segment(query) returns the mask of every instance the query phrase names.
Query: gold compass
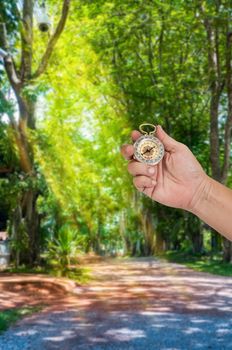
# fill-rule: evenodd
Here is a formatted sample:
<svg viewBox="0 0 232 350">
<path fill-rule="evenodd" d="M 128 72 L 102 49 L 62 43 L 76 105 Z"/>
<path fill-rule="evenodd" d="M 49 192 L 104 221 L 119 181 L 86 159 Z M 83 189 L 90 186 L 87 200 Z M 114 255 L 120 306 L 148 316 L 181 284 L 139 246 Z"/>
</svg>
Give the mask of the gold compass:
<svg viewBox="0 0 232 350">
<path fill-rule="evenodd" d="M 144 135 L 139 138 L 134 144 L 134 158 L 140 162 L 153 165 L 158 164 L 162 159 L 164 155 L 164 147 L 161 141 L 156 137 L 154 135 L 156 131 L 156 126 L 152 124 L 145 123 L 140 125 L 139 129 Z M 142 128 L 146 126 L 150 126 L 154 129 L 150 132 L 147 132 Z"/>
</svg>

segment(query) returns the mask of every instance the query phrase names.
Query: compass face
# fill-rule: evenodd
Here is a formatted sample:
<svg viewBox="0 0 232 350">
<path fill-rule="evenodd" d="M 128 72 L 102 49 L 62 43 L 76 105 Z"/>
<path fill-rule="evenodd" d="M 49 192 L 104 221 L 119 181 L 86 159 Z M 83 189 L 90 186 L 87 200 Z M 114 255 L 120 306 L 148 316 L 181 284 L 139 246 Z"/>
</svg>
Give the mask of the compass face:
<svg viewBox="0 0 232 350">
<path fill-rule="evenodd" d="M 154 165 L 159 163 L 162 159 L 164 155 L 164 147 L 162 143 L 161 143 L 159 139 L 151 135 L 145 135 L 141 137 L 135 142 L 134 146 L 135 150 L 134 155 L 135 159 L 139 161 L 140 162 Z"/>
</svg>

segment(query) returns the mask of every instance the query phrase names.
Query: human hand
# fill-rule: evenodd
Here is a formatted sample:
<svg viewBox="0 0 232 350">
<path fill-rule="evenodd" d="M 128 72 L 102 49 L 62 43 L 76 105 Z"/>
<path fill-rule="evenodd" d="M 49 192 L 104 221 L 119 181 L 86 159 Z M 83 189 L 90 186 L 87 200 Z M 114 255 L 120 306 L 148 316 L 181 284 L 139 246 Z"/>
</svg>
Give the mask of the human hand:
<svg viewBox="0 0 232 350">
<path fill-rule="evenodd" d="M 124 145 L 121 150 L 123 156 L 127 159 L 131 159 L 128 166 L 128 171 L 134 178 L 133 182 L 135 186 L 139 191 L 144 193 L 151 198 L 156 201 L 171 207 L 181 208 L 192 212 L 198 200 L 208 183 L 208 177 L 197 160 L 187 146 L 173 139 L 167 134 L 164 131 L 161 126 L 158 126 L 156 135 L 164 145 L 165 150 L 165 154 L 162 160 L 159 164 L 153 166 L 142 163 L 132 159 L 134 152 L 134 147 L 131 145 Z M 132 131 L 132 140 L 136 141 L 141 135 L 138 131 Z"/>
</svg>

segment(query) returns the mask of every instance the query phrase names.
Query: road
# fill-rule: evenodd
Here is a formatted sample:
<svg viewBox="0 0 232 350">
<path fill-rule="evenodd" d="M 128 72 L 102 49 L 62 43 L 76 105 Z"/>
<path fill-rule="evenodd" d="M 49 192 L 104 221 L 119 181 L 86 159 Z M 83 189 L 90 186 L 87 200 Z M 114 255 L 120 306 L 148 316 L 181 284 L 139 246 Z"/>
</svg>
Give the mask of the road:
<svg viewBox="0 0 232 350">
<path fill-rule="evenodd" d="M 40 312 L 22 320 L 12 327 L 0 337 L 0 349 L 9 350 L 50 350 L 54 349 L 67 350 L 81 349 L 86 350 L 202 350 L 212 349 L 217 350 L 232 350 L 232 278 L 222 277 L 196 272 L 177 264 L 172 264 L 152 259 L 142 259 L 122 259 L 106 260 L 90 265 L 93 272 L 94 278 L 88 285 L 75 287 L 72 293 L 62 295 L 58 293 L 56 301 Z"/>
</svg>

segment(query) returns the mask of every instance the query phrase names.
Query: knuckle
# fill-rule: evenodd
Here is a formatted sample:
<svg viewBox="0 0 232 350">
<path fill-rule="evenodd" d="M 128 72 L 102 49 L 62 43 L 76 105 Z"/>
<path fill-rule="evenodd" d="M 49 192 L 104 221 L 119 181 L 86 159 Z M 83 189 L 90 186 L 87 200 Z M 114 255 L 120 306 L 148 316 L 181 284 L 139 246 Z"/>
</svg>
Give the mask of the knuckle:
<svg viewBox="0 0 232 350">
<path fill-rule="evenodd" d="M 130 159 L 132 157 L 133 153 L 133 147 L 130 145 L 126 145 L 128 144 L 124 145 L 121 148 L 121 154 L 125 157 L 123 158 Z"/>
<path fill-rule="evenodd" d="M 188 146 L 184 145 L 186 144 L 180 143 L 179 142 L 179 146 L 182 151 L 189 151 L 189 150 Z"/>
<path fill-rule="evenodd" d="M 126 148 L 127 146 L 126 145 L 122 145 L 120 150 L 122 154 L 126 153 Z"/>
<path fill-rule="evenodd" d="M 134 183 L 135 187 L 139 187 L 140 185 L 140 179 L 137 177 L 136 176 L 133 180 L 133 185 Z"/>
</svg>

